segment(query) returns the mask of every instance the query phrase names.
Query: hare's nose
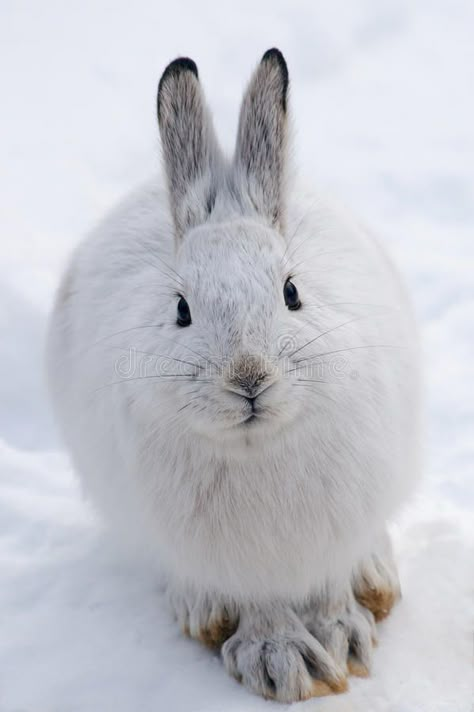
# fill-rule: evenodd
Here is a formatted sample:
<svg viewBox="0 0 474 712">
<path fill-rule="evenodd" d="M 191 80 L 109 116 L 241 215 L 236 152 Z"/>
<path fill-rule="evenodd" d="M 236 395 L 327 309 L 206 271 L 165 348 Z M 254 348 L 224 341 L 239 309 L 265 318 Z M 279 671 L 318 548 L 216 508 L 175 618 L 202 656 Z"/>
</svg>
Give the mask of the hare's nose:
<svg viewBox="0 0 474 712">
<path fill-rule="evenodd" d="M 275 378 L 274 372 L 270 365 L 262 358 L 251 355 L 243 355 L 234 360 L 229 367 L 226 382 L 226 387 L 230 390 L 244 396 L 249 400 L 253 400 L 274 382 Z"/>
</svg>

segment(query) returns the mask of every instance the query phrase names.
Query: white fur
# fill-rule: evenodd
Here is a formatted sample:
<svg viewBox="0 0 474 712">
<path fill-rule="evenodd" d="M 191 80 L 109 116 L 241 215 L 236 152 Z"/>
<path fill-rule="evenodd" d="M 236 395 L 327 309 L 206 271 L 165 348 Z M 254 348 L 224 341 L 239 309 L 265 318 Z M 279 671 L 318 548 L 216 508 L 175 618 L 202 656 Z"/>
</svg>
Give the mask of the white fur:
<svg viewBox="0 0 474 712">
<path fill-rule="evenodd" d="M 51 322 L 48 350 L 49 381 L 58 418 L 75 466 L 93 500 L 125 539 L 167 570 L 169 599 L 182 628 L 201 640 L 226 641 L 221 651 L 227 670 L 255 692 L 286 702 L 345 688 L 348 670 L 368 674 L 374 630 L 373 616 L 355 600 L 370 602 L 371 593 L 381 594 L 378 615 L 386 614 L 400 591 L 385 529 L 386 522 L 409 492 L 416 479 L 418 453 L 418 361 L 415 328 L 410 306 L 395 270 L 375 239 L 351 218 L 318 198 L 286 185 L 288 71 L 282 54 L 273 48 L 264 54 L 243 97 L 235 157 L 227 162 L 219 149 L 194 62 L 183 57 L 168 65 L 159 84 L 158 113 L 165 163 L 166 188 L 158 177 L 122 203 L 77 250 L 61 286 Z M 302 309 L 290 310 L 285 303 L 284 286 L 289 277 L 299 292 Z M 177 306 L 184 297 L 190 306 L 191 324 L 177 325 Z"/>
<path fill-rule="evenodd" d="M 282 237 L 256 217 L 243 216 L 223 196 L 208 222 L 186 233 L 176 253 L 166 194 L 156 179 L 123 202 L 76 251 L 59 292 L 49 331 L 48 369 L 56 413 L 75 466 L 91 497 L 121 531 L 151 556 L 162 561 L 174 578 L 201 592 L 215 592 L 243 602 L 282 598 L 297 600 L 323 589 L 330 579 L 346 577 L 353 566 L 372 546 L 374 538 L 410 491 L 417 473 L 418 411 L 418 364 L 415 329 L 410 306 L 396 273 L 379 244 L 364 229 L 341 212 L 295 190 L 287 203 L 287 234 Z M 271 362 L 274 385 L 259 397 L 268 412 L 252 426 L 239 425 L 246 412 L 240 397 L 226 390 L 227 368 L 220 372 L 205 361 L 229 365 L 248 353 Z M 282 288 L 289 274 L 298 288 L 304 308 L 293 313 L 286 308 Z M 195 370 L 191 365 L 166 360 L 170 357 L 205 367 L 192 383 L 185 378 L 136 378 L 156 374 L 155 366 L 181 375 Z M 185 294 L 194 322 L 184 329 L 176 325 L 177 292 Z M 289 372 L 297 358 L 313 358 L 313 372 Z M 130 380 L 122 374 L 131 352 L 137 367 Z M 276 358 L 290 337 L 283 355 L 301 348 L 292 358 Z M 302 383 L 301 377 L 327 382 Z"/>
<path fill-rule="evenodd" d="M 77 250 L 61 286 L 51 324 L 47 358 L 51 388 L 60 425 L 75 466 L 93 500 L 128 542 L 167 569 L 170 601 L 182 628 L 205 640 L 222 629 L 229 638 L 221 650 L 227 670 L 256 692 L 286 702 L 344 688 L 347 669 L 369 672 L 374 620 L 354 599 L 364 600 L 364 587 L 398 595 L 398 581 L 384 525 L 413 486 L 417 472 L 418 428 L 418 363 L 415 326 L 409 304 L 396 272 L 376 240 L 337 208 L 286 184 L 288 70 L 279 50 L 266 51 L 244 95 L 234 159 L 228 163 L 220 152 L 193 61 L 180 58 L 167 67 L 158 86 L 158 113 L 165 163 L 166 189 L 157 178 L 121 204 Z M 291 276 L 303 306 L 291 311 L 285 304 L 284 285 Z M 190 306 L 192 324 L 177 325 L 177 304 L 184 297 Z"/>
</svg>

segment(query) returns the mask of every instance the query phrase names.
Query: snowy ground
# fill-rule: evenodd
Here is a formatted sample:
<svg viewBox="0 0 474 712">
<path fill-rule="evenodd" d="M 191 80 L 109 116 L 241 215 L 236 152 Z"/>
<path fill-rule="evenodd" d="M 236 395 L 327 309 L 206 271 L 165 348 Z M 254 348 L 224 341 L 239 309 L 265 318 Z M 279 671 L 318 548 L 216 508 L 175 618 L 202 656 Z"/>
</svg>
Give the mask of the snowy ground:
<svg viewBox="0 0 474 712">
<path fill-rule="evenodd" d="M 120 195 L 154 170 L 158 156 L 154 107 L 158 76 L 169 59 L 186 52 L 197 61 L 223 142 L 232 147 L 240 93 L 256 60 L 274 44 L 283 50 L 290 66 L 296 133 L 296 161 L 304 172 L 339 196 L 384 235 L 409 282 L 422 323 L 428 398 L 426 476 L 418 496 L 393 526 L 405 598 L 382 628 L 371 680 L 354 680 L 349 695 L 295 705 L 295 709 L 335 712 L 470 712 L 472 696 L 472 643 L 474 568 L 473 386 L 474 302 L 474 5 L 472 0 L 311 0 L 221 3 L 83 0 L 71 2 L 3 0 L 0 4 L 1 101 L 0 122 L 1 253 L 0 282 L 0 712 L 211 712 L 283 709 L 252 696 L 225 675 L 218 658 L 179 636 L 165 609 L 157 582 L 116 555 L 84 501 L 55 435 L 42 385 L 41 364 L 45 319 L 63 262 L 83 233 Z"/>
</svg>

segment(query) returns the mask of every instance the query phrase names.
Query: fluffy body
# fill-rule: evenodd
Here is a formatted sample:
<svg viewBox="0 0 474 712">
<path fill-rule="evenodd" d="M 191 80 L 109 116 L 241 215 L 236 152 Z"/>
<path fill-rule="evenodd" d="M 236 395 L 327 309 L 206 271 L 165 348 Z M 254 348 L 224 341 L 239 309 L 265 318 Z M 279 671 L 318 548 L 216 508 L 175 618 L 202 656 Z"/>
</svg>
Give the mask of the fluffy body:
<svg viewBox="0 0 474 712">
<path fill-rule="evenodd" d="M 347 574 L 354 561 L 370 549 L 374 537 L 409 491 L 416 474 L 416 354 L 413 350 L 414 329 L 406 298 L 394 270 L 374 239 L 339 213 L 309 199 L 289 205 L 289 236 L 298 228 L 289 249 L 261 223 L 237 217 L 194 230 L 176 257 L 166 198 L 154 182 L 129 199 L 77 250 L 61 287 L 51 327 L 49 365 L 53 395 L 65 439 L 76 468 L 93 499 L 142 548 L 160 557 L 177 577 L 199 589 L 220 591 L 238 599 L 278 597 L 302 598 L 325 584 L 329 578 Z M 276 383 L 263 397 L 269 412 L 251 427 L 239 427 L 246 406 L 225 389 L 225 366 L 243 353 L 259 354 L 276 363 Z M 176 277 L 173 268 L 183 276 L 194 322 L 187 330 L 176 327 Z M 304 305 L 300 311 L 288 312 L 281 291 L 287 273 L 292 275 Z M 172 359 L 203 365 L 205 369 L 195 377 L 173 378 L 170 374 L 192 372 L 193 367 Z M 206 358 L 222 366 L 222 373 L 205 362 Z"/>
<path fill-rule="evenodd" d="M 243 101 L 235 160 L 227 162 L 218 149 L 193 63 L 185 60 L 167 69 L 161 81 L 158 113 L 164 148 L 167 186 L 158 177 L 125 200 L 77 249 L 61 285 L 51 323 L 48 350 L 49 379 L 57 416 L 74 465 L 91 497 L 126 540 L 167 570 L 175 609 L 188 628 L 192 608 L 200 620 L 221 604 L 238 612 L 239 628 L 222 651 L 228 670 L 257 692 L 286 701 L 320 693 L 313 674 L 317 659 L 328 690 L 344 689 L 345 660 L 330 661 L 345 655 L 355 634 L 370 641 L 370 628 L 352 594 L 363 596 L 362 574 L 370 578 L 372 553 L 385 545 L 385 524 L 415 483 L 418 466 L 418 366 L 416 330 L 410 306 L 399 277 L 377 240 L 351 217 L 315 195 L 287 185 L 283 169 L 286 140 L 286 66 L 280 55 L 266 53 Z M 288 277 L 297 287 L 302 307 L 292 312 L 285 304 L 283 289 Z M 193 322 L 184 329 L 176 324 L 177 302 L 183 295 L 189 305 Z M 322 620 L 348 621 L 342 643 Z M 326 650 L 308 631 L 322 631 Z M 193 155 L 179 159 L 189 143 Z M 308 639 L 314 647 L 308 663 Z M 180 102 L 189 109 L 179 114 Z"/>
</svg>

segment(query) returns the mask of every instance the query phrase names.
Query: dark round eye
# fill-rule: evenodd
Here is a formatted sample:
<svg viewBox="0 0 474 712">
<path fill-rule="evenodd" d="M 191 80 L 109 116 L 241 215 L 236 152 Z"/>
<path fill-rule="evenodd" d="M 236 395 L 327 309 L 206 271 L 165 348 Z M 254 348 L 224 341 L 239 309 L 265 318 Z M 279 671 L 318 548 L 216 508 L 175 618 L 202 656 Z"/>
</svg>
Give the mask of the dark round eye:
<svg viewBox="0 0 474 712">
<path fill-rule="evenodd" d="M 182 327 L 189 326 L 191 323 L 191 315 L 190 311 L 189 306 L 186 300 L 181 296 L 178 303 L 177 308 L 177 324 Z"/>
<path fill-rule="evenodd" d="M 284 294 L 285 303 L 289 310 L 298 310 L 301 306 L 301 304 L 296 286 L 288 279 L 285 284 L 283 292 Z"/>
</svg>

